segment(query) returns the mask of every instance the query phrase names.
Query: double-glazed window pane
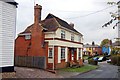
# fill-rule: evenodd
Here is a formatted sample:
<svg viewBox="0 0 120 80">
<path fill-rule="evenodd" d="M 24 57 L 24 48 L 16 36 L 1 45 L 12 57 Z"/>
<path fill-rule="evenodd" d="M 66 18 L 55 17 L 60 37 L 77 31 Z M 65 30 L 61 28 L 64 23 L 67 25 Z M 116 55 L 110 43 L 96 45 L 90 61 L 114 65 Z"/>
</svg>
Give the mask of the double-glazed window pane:
<svg viewBox="0 0 120 80">
<path fill-rule="evenodd" d="M 80 58 L 81 56 L 81 49 L 80 48 L 78 53 Z"/>
<path fill-rule="evenodd" d="M 49 48 L 49 58 L 52 58 L 53 56 L 53 49 L 51 48 Z"/>
<path fill-rule="evenodd" d="M 65 31 L 61 30 L 61 39 L 65 39 Z"/>
<path fill-rule="evenodd" d="M 31 36 L 29 35 L 25 35 L 25 39 L 27 40 L 31 39 Z"/>
<path fill-rule="evenodd" d="M 61 59 L 65 59 L 65 48 L 61 48 Z"/>
<path fill-rule="evenodd" d="M 74 41 L 74 34 L 71 34 L 71 41 Z"/>
</svg>

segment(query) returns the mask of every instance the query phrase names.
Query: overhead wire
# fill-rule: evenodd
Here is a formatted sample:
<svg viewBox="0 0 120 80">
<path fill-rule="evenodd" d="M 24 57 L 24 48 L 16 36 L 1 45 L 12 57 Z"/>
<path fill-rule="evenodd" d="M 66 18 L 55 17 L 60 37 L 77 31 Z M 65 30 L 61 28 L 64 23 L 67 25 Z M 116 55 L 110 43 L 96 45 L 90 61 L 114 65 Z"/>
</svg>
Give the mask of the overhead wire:
<svg viewBox="0 0 120 80">
<path fill-rule="evenodd" d="M 114 6 L 110 6 L 105 8 L 91 13 L 81 16 L 74 17 L 66 18 L 67 19 L 74 19 L 82 17 L 86 17 L 90 15 L 97 14 L 95 13 L 103 12 L 103 11 L 113 7 L 116 5 L 112 5 Z"/>
</svg>

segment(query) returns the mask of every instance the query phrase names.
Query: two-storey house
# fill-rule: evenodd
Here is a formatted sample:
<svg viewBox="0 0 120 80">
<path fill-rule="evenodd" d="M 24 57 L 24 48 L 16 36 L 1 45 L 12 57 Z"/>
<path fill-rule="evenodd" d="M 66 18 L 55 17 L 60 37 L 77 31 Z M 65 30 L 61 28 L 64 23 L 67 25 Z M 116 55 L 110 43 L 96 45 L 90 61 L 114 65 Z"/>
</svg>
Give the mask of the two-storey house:
<svg viewBox="0 0 120 80">
<path fill-rule="evenodd" d="M 93 42 L 92 41 L 92 45 L 90 44 L 88 44 L 84 45 L 83 54 L 84 55 L 88 55 L 93 56 L 97 54 L 101 55 L 102 53 L 102 47 L 101 47 Z"/>
<path fill-rule="evenodd" d="M 56 69 L 60 68 L 64 68 L 67 67 L 67 62 L 79 62 L 82 66 L 82 59 L 83 39 L 83 35 L 74 28 L 74 24 L 69 24 L 65 21 L 57 17 L 52 14 L 48 14 L 46 18 L 43 20 L 41 20 L 41 12 L 42 6 L 38 5 L 36 5 L 35 8 L 35 22 L 31 26 L 27 27 L 25 31 L 19 34 L 16 40 L 15 49 L 15 55 L 18 56 L 45 56 L 46 58 L 46 68 L 50 69 L 51 68 Z"/>
</svg>

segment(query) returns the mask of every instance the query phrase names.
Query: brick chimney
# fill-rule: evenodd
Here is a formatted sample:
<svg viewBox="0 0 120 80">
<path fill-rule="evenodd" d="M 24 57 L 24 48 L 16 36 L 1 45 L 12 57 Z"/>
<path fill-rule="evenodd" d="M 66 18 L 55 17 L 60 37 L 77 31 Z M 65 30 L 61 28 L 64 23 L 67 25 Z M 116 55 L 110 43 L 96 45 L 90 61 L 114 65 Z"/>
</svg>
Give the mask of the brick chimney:
<svg viewBox="0 0 120 80">
<path fill-rule="evenodd" d="M 74 28 L 74 24 L 72 23 L 68 24 L 73 28 Z"/>
<path fill-rule="evenodd" d="M 35 26 L 34 27 L 40 26 L 39 25 L 40 20 L 41 22 L 41 14 L 42 6 L 41 6 L 37 4 L 36 5 L 35 7 L 34 5 L 34 22 Z"/>
<path fill-rule="evenodd" d="M 31 51 L 30 56 L 41 56 L 42 54 L 41 50 L 42 51 L 43 51 L 42 48 L 42 46 L 44 42 L 44 35 L 45 37 L 41 24 L 40 26 L 41 18 L 41 14 L 42 6 L 41 6 L 37 4 L 36 5 L 35 7 L 34 5 L 34 25 L 31 32 Z"/>
</svg>

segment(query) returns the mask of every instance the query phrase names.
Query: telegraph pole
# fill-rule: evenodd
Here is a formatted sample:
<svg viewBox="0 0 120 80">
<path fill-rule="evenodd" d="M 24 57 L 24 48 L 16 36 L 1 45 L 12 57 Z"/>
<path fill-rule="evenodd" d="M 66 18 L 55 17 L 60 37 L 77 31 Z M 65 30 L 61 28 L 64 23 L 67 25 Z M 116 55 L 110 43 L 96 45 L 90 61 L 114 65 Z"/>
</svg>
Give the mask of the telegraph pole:
<svg viewBox="0 0 120 80">
<path fill-rule="evenodd" d="M 118 2 L 117 6 L 118 4 L 118 40 L 116 41 L 120 41 L 120 22 L 119 24 L 120 20 L 120 2 Z"/>
</svg>

